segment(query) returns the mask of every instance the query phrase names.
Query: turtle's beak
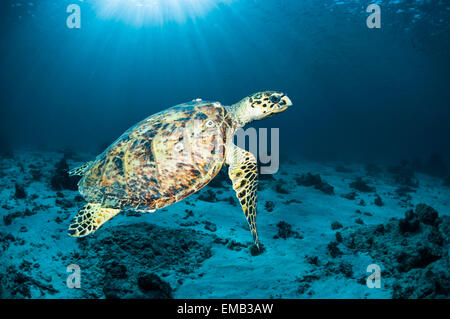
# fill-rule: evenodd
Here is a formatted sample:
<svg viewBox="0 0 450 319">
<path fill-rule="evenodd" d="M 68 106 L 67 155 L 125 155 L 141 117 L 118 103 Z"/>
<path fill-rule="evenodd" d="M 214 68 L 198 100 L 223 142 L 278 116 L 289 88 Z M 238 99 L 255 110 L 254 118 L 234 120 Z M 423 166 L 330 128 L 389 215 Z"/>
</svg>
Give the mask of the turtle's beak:
<svg viewBox="0 0 450 319">
<path fill-rule="evenodd" d="M 290 100 L 288 96 L 283 96 L 280 101 L 279 103 L 278 101 L 278 106 L 274 111 L 274 113 L 279 113 L 284 111 L 289 107 L 293 105 L 292 101 Z"/>
</svg>

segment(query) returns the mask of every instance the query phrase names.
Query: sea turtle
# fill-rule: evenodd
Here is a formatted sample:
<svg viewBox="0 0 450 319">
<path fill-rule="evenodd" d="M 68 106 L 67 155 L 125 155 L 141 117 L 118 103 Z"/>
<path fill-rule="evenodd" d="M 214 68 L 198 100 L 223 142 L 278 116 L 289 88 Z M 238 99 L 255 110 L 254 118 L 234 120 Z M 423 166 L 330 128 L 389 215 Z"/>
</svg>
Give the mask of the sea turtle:
<svg viewBox="0 0 450 319">
<path fill-rule="evenodd" d="M 283 111 L 292 105 L 291 100 L 281 92 L 267 91 L 251 95 L 231 106 L 224 106 L 218 102 L 210 102 L 199 99 L 172 107 L 149 117 L 130 128 L 101 154 L 95 160 L 69 171 L 69 176 L 78 175 L 82 176 L 78 184 L 79 191 L 88 202 L 73 219 L 68 231 L 69 235 L 76 237 L 83 237 L 97 230 L 100 226 L 123 210 L 131 209 L 142 213 L 155 211 L 179 201 L 198 191 L 209 183 L 221 169 L 224 163 L 229 165 L 228 174 L 251 230 L 255 244 L 259 247 L 256 225 L 256 195 L 258 178 L 257 163 L 254 155 L 233 144 L 233 136 L 237 129 L 254 120 L 258 120 Z"/>
</svg>

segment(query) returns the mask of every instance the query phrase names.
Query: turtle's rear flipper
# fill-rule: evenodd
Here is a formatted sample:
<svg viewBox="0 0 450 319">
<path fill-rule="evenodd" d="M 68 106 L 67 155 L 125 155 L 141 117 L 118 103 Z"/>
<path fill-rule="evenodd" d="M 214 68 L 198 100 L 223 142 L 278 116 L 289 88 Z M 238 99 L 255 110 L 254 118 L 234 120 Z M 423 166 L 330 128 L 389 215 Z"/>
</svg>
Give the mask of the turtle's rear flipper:
<svg viewBox="0 0 450 319">
<path fill-rule="evenodd" d="M 88 168 L 92 165 L 93 162 L 91 161 L 73 169 L 68 171 L 69 176 L 83 176 Z"/>
<path fill-rule="evenodd" d="M 83 237 L 97 230 L 100 226 L 120 212 L 120 209 L 106 208 L 101 206 L 100 204 L 89 203 L 84 206 L 74 218 L 68 230 L 68 235 L 75 237 Z"/>
</svg>

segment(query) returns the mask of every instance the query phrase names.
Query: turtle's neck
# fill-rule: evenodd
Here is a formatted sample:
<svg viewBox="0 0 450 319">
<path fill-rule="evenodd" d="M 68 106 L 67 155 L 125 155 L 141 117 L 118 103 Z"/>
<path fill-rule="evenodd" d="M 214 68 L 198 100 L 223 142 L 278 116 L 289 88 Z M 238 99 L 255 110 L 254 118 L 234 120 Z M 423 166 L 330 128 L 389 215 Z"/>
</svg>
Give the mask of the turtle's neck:
<svg viewBox="0 0 450 319">
<path fill-rule="evenodd" d="M 246 98 L 237 103 L 232 105 L 228 107 L 228 111 L 230 115 L 233 119 L 236 129 L 244 127 L 247 124 L 252 121 L 247 115 L 247 102 Z"/>
</svg>

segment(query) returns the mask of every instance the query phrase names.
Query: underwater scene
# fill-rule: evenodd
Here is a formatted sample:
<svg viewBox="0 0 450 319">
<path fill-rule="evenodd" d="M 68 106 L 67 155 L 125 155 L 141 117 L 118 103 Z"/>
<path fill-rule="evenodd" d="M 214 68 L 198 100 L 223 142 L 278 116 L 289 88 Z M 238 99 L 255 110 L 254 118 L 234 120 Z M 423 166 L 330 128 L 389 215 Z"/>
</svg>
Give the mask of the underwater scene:
<svg viewBox="0 0 450 319">
<path fill-rule="evenodd" d="M 450 2 L 441 0 L 6 0 L 0 2 L 0 299 L 434 299 L 450 298 Z"/>
</svg>

